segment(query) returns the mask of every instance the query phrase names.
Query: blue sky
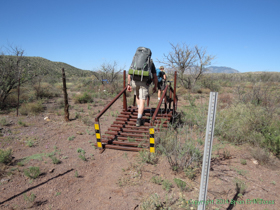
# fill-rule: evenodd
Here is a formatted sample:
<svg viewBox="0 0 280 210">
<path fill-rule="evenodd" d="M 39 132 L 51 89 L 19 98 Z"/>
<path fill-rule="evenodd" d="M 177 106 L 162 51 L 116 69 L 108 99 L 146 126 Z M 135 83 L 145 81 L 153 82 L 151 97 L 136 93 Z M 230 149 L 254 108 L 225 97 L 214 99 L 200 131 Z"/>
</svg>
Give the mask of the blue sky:
<svg viewBox="0 0 280 210">
<path fill-rule="evenodd" d="M 76 67 L 87 70 L 97 69 L 104 62 L 118 61 L 119 66 L 128 68 L 137 47 L 142 46 L 150 48 L 153 54 L 152 58 L 163 59 L 163 53 L 167 54 L 171 49 L 170 43 L 185 43 L 191 46 L 197 45 L 201 47 L 206 47 L 209 54 L 217 56 L 212 65 L 218 66 L 227 66 L 243 72 L 258 71 L 280 71 L 279 63 L 280 57 L 280 0 L 175 0 L 171 1 L 157 0 L 81 0 L 77 1 L 67 0 L 1 0 L 0 9 L 0 47 L 9 45 L 18 46 L 25 50 L 26 56 L 38 56 L 54 61 L 64 62 Z"/>
</svg>

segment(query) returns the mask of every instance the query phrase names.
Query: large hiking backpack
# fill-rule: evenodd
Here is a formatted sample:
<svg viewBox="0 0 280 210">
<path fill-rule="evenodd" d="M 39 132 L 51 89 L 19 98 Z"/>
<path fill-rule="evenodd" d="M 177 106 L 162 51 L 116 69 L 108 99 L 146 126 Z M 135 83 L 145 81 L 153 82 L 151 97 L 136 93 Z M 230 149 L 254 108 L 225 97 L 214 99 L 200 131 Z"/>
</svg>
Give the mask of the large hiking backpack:
<svg viewBox="0 0 280 210">
<path fill-rule="evenodd" d="M 142 47 L 138 47 L 132 61 L 128 74 L 132 75 L 134 81 L 142 81 L 146 82 L 150 79 L 152 78 L 151 67 L 152 69 L 152 64 L 151 57 L 152 53 L 150 49 L 148 48 Z"/>
<path fill-rule="evenodd" d="M 161 82 L 163 78 L 162 79 L 162 74 L 160 69 L 156 69 L 156 73 L 158 81 L 159 82 Z"/>
</svg>

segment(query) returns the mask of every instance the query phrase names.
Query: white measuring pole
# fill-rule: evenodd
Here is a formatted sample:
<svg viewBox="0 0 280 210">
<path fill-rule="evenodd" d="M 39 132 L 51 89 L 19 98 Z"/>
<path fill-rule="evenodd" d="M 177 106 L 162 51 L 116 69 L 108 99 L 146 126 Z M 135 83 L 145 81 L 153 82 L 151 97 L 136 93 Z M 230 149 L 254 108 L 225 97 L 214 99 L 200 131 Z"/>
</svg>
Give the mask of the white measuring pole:
<svg viewBox="0 0 280 210">
<path fill-rule="evenodd" d="M 213 142 L 215 119 L 217 103 L 218 93 L 216 92 L 210 92 L 209 106 L 208 111 L 207 125 L 206 129 L 205 142 L 202 171 L 201 177 L 200 190 L 199 197 L 198 210 L 205 210 L 206 204 L 207 191 L 209 175 L 210 166 L 211 158 L 211 154 Z"/>
</svg>

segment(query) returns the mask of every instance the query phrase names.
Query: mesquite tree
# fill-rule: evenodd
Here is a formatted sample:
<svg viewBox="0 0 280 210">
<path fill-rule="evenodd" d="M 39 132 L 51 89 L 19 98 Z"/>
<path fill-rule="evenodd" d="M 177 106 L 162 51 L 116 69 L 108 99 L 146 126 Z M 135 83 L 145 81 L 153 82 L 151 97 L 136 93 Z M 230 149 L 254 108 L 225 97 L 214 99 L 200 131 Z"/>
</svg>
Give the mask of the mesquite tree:
<svg viewBox="0 0 280 210">
<path fill-rule="evenodd" d="M 18 84 L 23 84 L 29 81 L 33 78 L 37 76 L 39 74 L 37 66 L 37 64 L 35 65 L 29 62 L 28 61 L 24 55 L 24 50 L 21 49 L 17 47 L 10 47 L 6 52 L 2 52 L 0 55 L 0 107 L 3 107 L 5 105 L 5 101 L 13 89 L 15 89 L 20 85 Z"/>
<path fill-rule="evenodd" d="M 120 73 L 122 72 L 124 68 L 117 67 L 119 66 L 115 60 L 113 64 L 104 62 L 99 68 L 98 71 L 94 71 L 93 73 L 95 76 L 103 85 L 107 83 L 113 83 L 117 81 L 121 75 Z"/>
<path fill-rule="evenodd" d="M 207 70 L 207 66 L 211 65 L 211 61 L 216 57 L 208 54 L 205 48 L 200 48 L 197 46 L 191 47 L 185 44 L 179 44 L 175 45 L 170 43 L 172 50 L 167 54 L 163 54 L 164 58 L 161 60 L 157 60 L 157 62 L 165 64 L 169 68 L 178 71 L 178 79 L 180 84 L 184 87 L 188 89 L 192 89 L 196 83 Z"/>
</svg>

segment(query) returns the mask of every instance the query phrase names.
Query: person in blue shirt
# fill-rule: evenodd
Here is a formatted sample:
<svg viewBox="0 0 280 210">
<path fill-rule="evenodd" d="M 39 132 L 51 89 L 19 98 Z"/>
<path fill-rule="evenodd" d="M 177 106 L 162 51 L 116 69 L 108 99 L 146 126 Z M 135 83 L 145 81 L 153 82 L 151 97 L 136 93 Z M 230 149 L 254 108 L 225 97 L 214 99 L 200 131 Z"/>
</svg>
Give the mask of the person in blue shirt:
<svg viewBox="0 0 280 210">
<path fill-rule="evenodd" d="M 160 100 L 161 94 L 163 91 L 165 87 L 166 75 L 164 71 L 164 67 L 162 66 L 160 66 L 159 70 L 160 70 L 159 72 L 157 68 L 158 85 L 158 101 Z"/>
</svg>

